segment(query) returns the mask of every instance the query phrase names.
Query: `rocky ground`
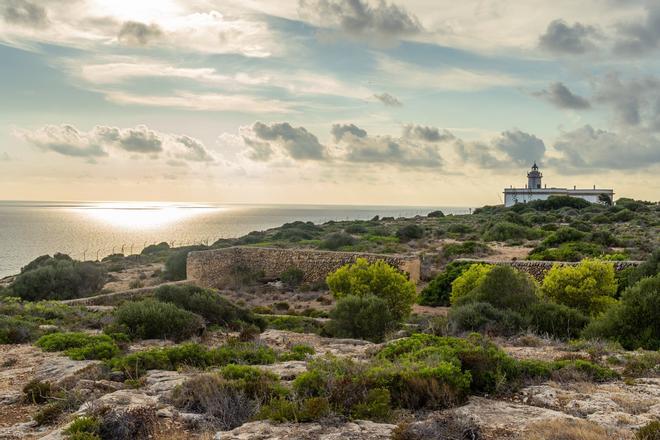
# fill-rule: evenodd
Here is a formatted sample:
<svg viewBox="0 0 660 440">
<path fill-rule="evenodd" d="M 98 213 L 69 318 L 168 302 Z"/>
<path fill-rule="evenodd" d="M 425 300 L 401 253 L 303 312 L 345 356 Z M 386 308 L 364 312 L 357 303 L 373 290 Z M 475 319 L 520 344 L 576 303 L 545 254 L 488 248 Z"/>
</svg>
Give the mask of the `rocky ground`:
<svg viewBox="0 0 660 440">
<path fill-rule="evenodd" d="M 448 419 L 461 420 L 477 428 L 484 439 L 516 439 L 531 438 L 529 433 L 549 424 L 593 422 L 614 438 L 632 438 L 633 430 L 660 417 L 660 378 L 640 378 L 635 380 L 617 381 L 602 384 L 579 382 L 561 383 L 551 381 L 522 388 L 507 398 L 472 397 L 466 405 L 448 410 L 415 415 L 408 421 L 408 429 L 423 433 Z M 58 354 L 46 353 L 31 345 L 0 345 L 0 415 L 0 439 L 60 439 L 64 421 L 60 426 L 40 427 L 30 419 L 37 407 L 23 402 L 21 389 L 29 381 L 36 378 L 73 389 L 93 398 L 78 409 L 77 414 L 83 414 L 93 406 L 106 404 L 116 408 L 151 407 L 156 409 L 160 428 L 154 438 L 192 438 L 201 434 L 186 431 L 202 416 L 178 411 L 169 402 L 171 391 L 185 379 L 199 373 L 193 370 L 181 371 L 150 371 L 141 387 L 135 389 L 113 379 L 98 361 L 74 361 Z M 228 432 L 206 433 L 202 438 L 235 439 L 388 439 L 398 429 L 395 425 L 363 421 L 347 422 L 334 420 L 327 423 L 279 424 L 262 421 L 251 422 Z M 379 346 L 362 340 L 329 339 L 314 335 L 267 329 L 260 337 L 261 342 L 276 349 L 284 349 L 294 344 L 304 343 L 314 347 L 317 357 L 327 354 L 362 359 Z M 516 358 L 555 359 L 576 354 L 560 344 L 548 346 L 521 346 L 514 341 L 503 347 Z M 286 384 L 306 369 L 306 361 L 289 361 L 261 367 L 278 375 Z M 169 343 L 165 341 L 143 341 L 131 351 Z M 203 340 L 210 345 L 220 344 L 225 336 L 219 335 Z"/>
</svg>

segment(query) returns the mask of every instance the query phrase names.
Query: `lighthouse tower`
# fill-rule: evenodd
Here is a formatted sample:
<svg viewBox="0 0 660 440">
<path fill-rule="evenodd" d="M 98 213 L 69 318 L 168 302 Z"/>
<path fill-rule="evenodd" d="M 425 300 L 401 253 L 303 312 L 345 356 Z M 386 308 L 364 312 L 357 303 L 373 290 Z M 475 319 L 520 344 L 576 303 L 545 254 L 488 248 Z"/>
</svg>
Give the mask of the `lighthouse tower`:
<svg viewBox="0 0 660 440">
<path fill-rule="evenodd" d="M 541 181 L 543 176 L 538 167 L 534 161 L 531 171 L 527 173 L 528 181 L 528 189 L 542 189 Z"/>
</svg>

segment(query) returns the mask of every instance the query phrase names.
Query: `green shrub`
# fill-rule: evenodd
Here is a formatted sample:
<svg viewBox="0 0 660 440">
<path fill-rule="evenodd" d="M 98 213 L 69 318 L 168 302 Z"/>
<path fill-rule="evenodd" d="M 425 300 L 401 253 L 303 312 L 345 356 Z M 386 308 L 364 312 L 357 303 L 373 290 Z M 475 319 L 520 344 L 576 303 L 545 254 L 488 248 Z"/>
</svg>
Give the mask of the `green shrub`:
<svg viewBox="0 0 660 440">
<path fill-rule="evenodd" d="M 35 344 L 46 351 L 65 351 L 70 358 L 75 360 L 96 359 L 109 359 L 115 356 L 119 353 L 119 349 L 111 337 L 103 334 L 99 335 L 92 335 L 78 332 L 62 333 L 57 332 L 43 336 L 37 340 Z"/>
<path fill-rule="evenodd" d="M 645 348 L 651 350 L 656 350 L 660 349 L 660 305 L 660 274 L 650 278 L 645 278 L 624 291 L 619 302 L 593 321 L 585 330 L 584 337 L 601 337 L 619 342 L 624 348 L 629 349 Z"/>
<path fill-rule="evenodd" d="M 628 281 L 628 285 L 632 285 L 641 279 L 645 277 L 652 277 L 660 273 L 660 249 L 655 249 L 651 254 L 643 263 L 635 268 L 630 275 Z"/>
<path fill-rule="evenodd" d="M 397 230 L 396 235 L 398 239 L 402 242 L 407 242 L 416 239 L 422 238 L 424 235 L 424 230 L 421 226 L 414 224 L 407 224 Z"/>
<path fill-rule="evenodd" d="M 320 334 L 324 325 L 315 319 L 303 316 L 272 315 L 265 317 L 268 327 L 279 330 L 285 330 L 300 333 L 313 333 Z"/>
<path fill-rule="evenodd" d="M 101 439 L 124 440 L 147 440 L 153 438 L 157 421 L 156 408 L 149 406 L 129 406 L 124 408 L 101 407 L 99 411 L 100 416 L 100 426 L 99 431 Z"/>
<path fill-rule="evenodd" d="M 456 297 L 452 295 L 453 304 L 460 305 L 472 302 L 487 302 L 499 309 L 507 309 L 523 311 L 539 300 L 536 293 L 537 286 L 533 278 L 528 274 L 505 265 L 497 265 L 487 270 L 485 274 L 479 277 L 471 290 Z M 467 275 L 468 271 L 453 282 L 456 287 L 461 287 L 460 278 Z"/>
<path fill-rule="evenodd" d="M 586 314 L 595 315 L 603 311 L 615 302 L 614 296 L 617 290 L 614 269 L 612 264 L 594 260 L 584 260 L 577 265 L 573 266 L 565 266 L 555 265 L 545 276 L 541 288 L 542 293 L 548 298 L 555 302 L 579 309 Z"/>
<path fill-rule="evenodd" d="M 538 334 L 543 334 L 562 339 L 570 339 L 577 338 L 589 321 L 588 317 L 578 310 L 564 305 L 544 302 L 540 302 L 532 305 L 528 312 L 529 325 L 531 330 Z"/>
<path fill-rule="evenodd" d="M 600 245 L 592 243 L 578 242 L 561 243 L 558 248 L 552 248 L 548 249 L 543 246 L 535 248 L 528 256 L 528 260 L 547 261 L 560 261 L 577 262 L 588 257 L 596 257 L 601 255 L 604 251 L 603 247 Z"/>
<path fill-rule="evenodd" d="M 314 348 L 308 345 L 304 344 L 297 344 L 290 347 L 289 351 L 284 353 L 280 354 L 279 359 L 281 361 L 292 361 L 294 360 L 299 361 L 306 360 L 310 356 L 315 354 Z"/>
<path fill-rule="evenodd" d="M 0 315 L 0 344 L 20 344 L 29 342 L 34 339 L 38 331 L 37 326 L 35 323 L 19 318 Z"/>
<path fill-rule="evenodd" d="M 270 347 L 248 342 L 231 342 L 224 345 L 210 349 L 198 344 L 189 343 L 171 347 L 157 348 L 133 353 L 113 359 L 110 364 L 113 369 L 125 372 L 130 377 L 138 377 L 148 370 L 158 369 L 163 370 L 175 370 L 184 366 L 203 368 L 214 366 L 222 366 L 230 364 L 262 365 L 275 363 L 277 359 L 276 353 Z"/>
<path fill-rule="evenodd" d="M 114 315 L 116 324 L 126 328 L 126 333 L 133 339 L 171 339 L 179 341 L 201 333 L 204 329 L 203 319 L 198 315 L 180 308 L 173 304 L 148 299 L 143 301 L 133 302 L 126 302 L 116 309 Z"/>
<path fill-rule="evenodd" d="M 523 205 L 516 205 L 525 208 L 529 208 L 541 211 L 545 211 L 556 210 L 567 207 L 580 210 L 591 206 L 591 203 L 583 199 L 569 196 L 551 196 L 545 200 L 536 200 Z"/>
<path fill-rule="evenodd" d="M 24 395 L 24 403 L 39 404 L 47 402 L 50 397 L 51 397 L 55 390 L 51 383 L 33 379 L 24 386 L 22 390 Z"/>
<path fill-rule="evenodd" d="M 541 231 L 525 226 L 514 223 L 503 221 L 490 225 L 483 234 L 483 239 L 486 241 L 505 241 L 509 240 L 532 239 L 538 238 L 542 235 Z"/>
<path fill-rule="evenodd" d="M 416 298 L 416 292 L 414 284 L 395 268 L 380 260 L 370 264 L 366 259 L 359 258 L 354 264 L 346 265 L 327 276 L 326 281 L 335 298 L 340 299 L 349 295 L 360 296 L 366 296 L 375 295 L 385 300 L 389 311 L 395 321 L 401 321 L 409 315 L 413 304 Z"/>
<path fill-rule="evenodd" d="M 357 403 L 352 409 L 352 417 L 356 419 L 363 420 L 365 419 L 380 422 L 389 422 L 392 413 L 391 404 L 391 398 L 390 391 L 386 388 L 375 388 L 369 390 L 365 398 L 364 402 Z"/>
<path fill-rule="evenodd" d="M 466 241 L 461 243 L 451 243 L 444 245 L 443 250 L 443 254 L 446 258 L 450 258 L 458 256 L 470 256 L 478 254 L 486 254 L 491 250 L 488 246 L 482 243 L 474 241 Z"/>
<path fill-rule="evenodd" d="M 349 225 L 344 228 L 344 231 L 349 234 L 363 234 L 368 232 L 368 230 L 363 224 L 359 223 L 354 223 Z"/>
<path fill-rule="evenodd" d="M 345 246 L 349 246 L 355 244 L 356 241 L 354 237 L 348 234 L 341 232 L 337 232 L 329 235 L 323 240 L 319 246 L 320 249 L 333 250 L 337 250 Z"/>
<path fill-rule="evenodd" d="M 457 234 L 465 234 L 473 232 L 473 228 L 471 226 L 461 223 L 456 223 L 449 225 L 447 228 L 447 232 Z"/>
<path fill-rule="evenodd" d="M 46 299 L 61 300 L 82 297 L 99 291 L 104 285 L 106 278 L 106 272 L 101 264 L 89 262 L 80 262 L 72 260 L 67 256 L 61 257 L 51 257 L 47 256 L 41 257 L 27 265 L 15 279 L 11 286 L 13 294 L 23 299 L 33 301 Z"/>
<path fill-rule="evenodd" d="M 264 331 L 266 325 L 266 321 L 248 310 L 235 305 L 215 292 L 191 285 L 166 285 L 158 288 L 155 292 L 156 299 L 163 302 L 170 303 L 201 316 L 205 319 L 207 323 L 221 326 L 236 330 L 246 325 L 255 325 Z"/>
<path fill-rule="evenodd" d="M 142 255 L 150 255 L 160 253 L 166 251 L 167 251 L 171 248 L 167 242 L 161 242 L 161 243 L 149 245 L 144 248 L 141 252 Z"/>
<path fill-rule="evenodd" d="M 422 290 L 420 298 L 420 304 L 431 306 L 450 306 L 450 297 L 452 289 L 452 283 L 457 278 L 466 270 L 470 267 L 471 263 L 463 262 L 453 262 L 448 264 L 444 271 L 439 274 Z"/>
<path fill-rule="evenodd" d="M 549 235 L 542 243 L 545 246 L 555 246 L 564 243 L 569 242 L 580 241 L 585 238 L 586 234 L 573 228 L 569 227 L 561 227 L 556 231 Z"/>
<path fill-rule="evenodd" d="M 101 440 L 99 435 L 100 431 L 100 422 L 97 418 L 88 416 L 78 416 L 63 432 L 68 439 L 73 440 Z"/>
<path fill-rule="evenodd" d="M 328 332 L 336 337 L 367 339 L 374 342 L 381 342 L 387 332 L 395 329 L 398 324 L 389 311 L 387 301 L 374 295 L 362 296 L 351 295 L 340 298 L 330 315 L 332 320 L 327 327 Z"/>
<path fill-rule="evenodd" d="M 461 298 L 469 294 L 494 267 L 493 265 L 476 264 L 472 264 L 457 277 L 451 284 L 451 293 L 450 300 L 451 304 L 457 304 Z"/>
<path fill-rule="evenodd" d="M 303 282 L 304 278 L 304 272 L 300 269 L 296 267 L 291 267 L 286 270 L 280 274 L 280 280 L 284 283 L 293 288 L 297 287 Z"/>
<path fill-rule="evenodd" d="M 440 210 L 434 210 L 427 214 L 427 217 L 432 218 L 440 218 L 445 217 L 444 213 Z"/>
<path fill-rule="evenodd" d="M 656 420 L 657 421 L 652 421 L 643 426 L 636 432 L 635 436 L 635 440 L 660 440 L 660 421 Z"/>
<path fill-rule="evenodd" d="M 449 324 L 453 333 L 468 332 L 476 331 L 487 334 L 498 335 L 512 335 L 524 328 L 525 321 L 519 313 L 511 310 L 501 310 L 496 308 L 490 304 L 485 302 L 475 302 L 464 305 L 452 307 L 449 312 Z"/>
</svg>

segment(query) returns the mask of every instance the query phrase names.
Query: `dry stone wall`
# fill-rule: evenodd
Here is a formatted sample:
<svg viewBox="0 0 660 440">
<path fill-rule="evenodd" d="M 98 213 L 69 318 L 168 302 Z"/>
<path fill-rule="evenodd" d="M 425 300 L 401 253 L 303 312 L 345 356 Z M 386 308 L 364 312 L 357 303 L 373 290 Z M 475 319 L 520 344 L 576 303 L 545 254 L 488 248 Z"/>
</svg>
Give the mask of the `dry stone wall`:
<svg viewBox="0 0 660 440">
<path fill-rule="evenodd" d="M 456 261 L 462 261 L 475 262 L 487 264 L 509 265 L 517 269 L 528 273 L 533 276 L 538 280 L 542 280 L 547 272 L 555 265 L 575 265 L 579 263 L 575 262 L 538 261 L 523 260 L 509 261 L 486 260 L 464 259 L 459 259 Z M 620 271 L 632 267 L 638 266 L 642 262 L 636 261 L 612 261 L 615 271 Z"/>
<path fill-rule="evenodd" d="M 286 270 L 292 268 L 298 268 L 304 272 L 304 282 L 311 283 L 323 281 L 328 274 L 346 264 L 355 262 L 359 258 L 364 258 L 371 262 L 382 260 L 404 272 L 415 283 L 419 281 L 420 273 L 420 260 L 415 257 L 396 255 L 344 252 L 321 251 L 302 249 L 290 249 L 251 247 L 231 247 L 222 249 L 189 252 L 187 263 L 187 279 L 205 287 L 213 287 L 220 288 L 229 286 L 234 280 L 236 271 L 259 273 L 266 279 L 276 279 Z"/>
</svg>

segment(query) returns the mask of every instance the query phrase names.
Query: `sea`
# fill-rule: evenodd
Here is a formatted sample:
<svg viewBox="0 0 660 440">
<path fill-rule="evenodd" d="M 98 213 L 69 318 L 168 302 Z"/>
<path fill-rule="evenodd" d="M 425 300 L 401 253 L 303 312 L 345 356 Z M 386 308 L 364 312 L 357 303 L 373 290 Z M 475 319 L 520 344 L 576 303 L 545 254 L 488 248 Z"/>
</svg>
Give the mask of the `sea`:
<svg viewBox="0 0 660 440">
<path fill-rule="evenodd" d="M 446 214 L 465 214 L 471 210 L 467 207 L 358 206 L 322 205 L 268 205 L 189 203 L 113 202 L 62 202 L 0 201 L 0 278 L 18 273 L 20 268 L 38 256 L 60 252 L 80 260 L 96 260 L 113 253 L 136 254 L 146 246 L 164 241 L 173 246 L 196 244 L 211 244 L 219 238 L 239 237 L 252 231 L 269 229 L 295 220 L 310 221 L 319 224 L 329 221 L 370 219 L 375 216 L 408 217 L 427 214 L 439 208 Z"/>
</svg>

